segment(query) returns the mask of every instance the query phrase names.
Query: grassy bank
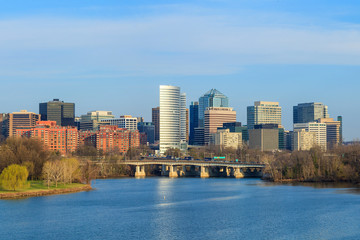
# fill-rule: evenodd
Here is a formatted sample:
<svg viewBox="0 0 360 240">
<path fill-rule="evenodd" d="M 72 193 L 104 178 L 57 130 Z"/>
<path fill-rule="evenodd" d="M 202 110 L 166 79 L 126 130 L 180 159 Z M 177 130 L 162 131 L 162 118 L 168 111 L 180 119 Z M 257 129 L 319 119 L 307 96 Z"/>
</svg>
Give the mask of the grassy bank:
<svg viewBox="0 0 360 240">
<path fill-rule="evenodd" d="M 15 191 L 7 190 L 0 188 L 0 199 L 12 199 L 30 197 L 38 196 L 42 196 L 58 194 L 74 193 L 75 192 L 88 191 L 92 189 L 90 185 L 80 184 L 81 183 L 63 184 L 58 184 L 58 186 L 52 185 L 48 188 L 46 184 L 45 185 L 43 181 L 30 181 L 30 187 L 25 189 L 20 189 Z"/>
</svg>

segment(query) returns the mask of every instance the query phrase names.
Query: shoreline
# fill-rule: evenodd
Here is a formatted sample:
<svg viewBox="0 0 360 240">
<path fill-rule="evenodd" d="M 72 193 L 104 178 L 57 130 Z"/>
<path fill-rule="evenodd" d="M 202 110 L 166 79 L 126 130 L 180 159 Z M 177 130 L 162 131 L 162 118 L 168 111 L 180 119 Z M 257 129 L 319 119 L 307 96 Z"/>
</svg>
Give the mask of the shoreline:
<svg viewBox="0 0 360 240">
<path fill-rule="evenodd" d="M 94 190 L 91 186 L 86 184 L 86 185 L 79 187 L 67 188 L 59 189 L 55 189 L 32 191 L 16 192 L 12 192 L 0 193 L 0 200 L 13 199 L 17 199 L 33 197 L 45 196 L 54 195 L 58 195 L 72 193 L 87 191 Z"/>
</svg>

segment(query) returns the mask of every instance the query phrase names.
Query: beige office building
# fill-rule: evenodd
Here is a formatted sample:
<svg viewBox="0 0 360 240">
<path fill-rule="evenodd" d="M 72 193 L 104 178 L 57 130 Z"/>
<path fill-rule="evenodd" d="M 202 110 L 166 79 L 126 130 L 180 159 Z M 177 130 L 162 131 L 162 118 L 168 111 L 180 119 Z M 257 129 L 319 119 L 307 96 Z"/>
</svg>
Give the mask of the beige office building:
<svg viewBox="0 0 360 240">
<path fill-rule="evenodd" d="M 16 135 L 16 129 L 21 129 L 34 127 L 35 126 L 37 121 L 40 121 L 41 116 L 42 115 L 31 112 L 27 112 L 26 110 L 22 110 L 19 112 L 15 112 L 7 114 L 5 122 L 5 134 L 7 137 L 11 137 Z"/>
<path fill-rule="evenodd" d="M 308 132 L 304 129 L 299 129 L 301 130 L 294 131 L 292 134 L 292 145 L 291 149 L 294 151 L 307 151 L 311 149 L 312 147 L 316 146 L 316 133 L 314 132 Z"/>
<path fill-rule="evenodd" d="M 80 119 L 80 130 L 98 130 L 99 126 L 100 124 L 101 126 L 101 120 L 104 119 L 114 119 L 114 116 L 111 111 L 89 111 L 86 115 L 82 115 Z"/>
<path fill-rule="evenodd" d="M 254 106 L 251 106 L 247 107 L 247 123 L 248 129 L 254 129 L 255 124 L 256 125 L 263 124 L 278 124 L 280 127 L 281 125 L 282 108 L 280 107 L 278 102 L 259 101 L 255 101 L 257 102 L 254 102 Z"/>
<path fill-rule="evenodd" d="M 328 148 L 332 148 L 340 144 L 341 142 L 340 132 L 341 126 L 341 122 L 339 121 L 334 121 L 334 119 L 332 118 L 321 118 L 316 121 L 319 123 L 325 123 L 326 125 L 327 143 Z"/>
<path fill-rule="evenodd" d="M 311 122 L 309 123 L 300 123 L 294 124 L 294 131 L 299 131 L 302 129 L 303 129 L 308 132 L 314 132 L 316 135 L 316 145 L 320 146 L 323 151 L 326 151 L 327 149 L 327 135 L 326 124 L 324 123 Z"/>
<path fill-rule="evenodd" d="M 240 132 L 230 132 L 230 129 L 220 129 L 222 130 L 218 130 L 217 133 L 213 133 L 214 145 L 219 146 L 223 149 L 224 148 L 229 148 L 238 149 L 242 147 L 242 133 Z"/>
<path fill-rule="evenodd" d="M 206 144 L 210 144 L 211 138 L 211 134 L 216 133 L 218 128 L 223 127 L 224 122 L 225 123 L 236 122 L 236 111 L 233 110 L 233 108 L 225 107 L 208 107 L 205 112 L 205 116 L 204 137 L 204 143 Z"/>
</svg>

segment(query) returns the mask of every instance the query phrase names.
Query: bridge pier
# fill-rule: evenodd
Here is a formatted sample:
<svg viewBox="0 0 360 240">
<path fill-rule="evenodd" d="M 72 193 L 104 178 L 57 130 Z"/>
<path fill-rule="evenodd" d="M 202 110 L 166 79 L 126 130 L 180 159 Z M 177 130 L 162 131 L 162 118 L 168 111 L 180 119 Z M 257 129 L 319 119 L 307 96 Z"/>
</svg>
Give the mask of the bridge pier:
<svg viewBox="0 0 360 240">
<path fill-rule="evenodd" d="M 146 177 L 145 168 L 145 166 L 143 165 L 136 165 L 136 169 L 135 176 L 137 178 L 141 178 Z"/>
<path fill-rule="evenodd" d="M 172 178 L 176 178 L 178 177 L 177 166 L 171 165 L 168 167 L 170 168 L 169 171 L 169 177 Z"/>
<path fill-rule="evenodd" d="M 168 176 L 169 174 L 169 169 L 168 171 L 169 168 L 170 167 L 164 164 L 162 164 L 161 171 L 161 176 Z"/>
<path fill-rule="evenodd" d="M 231 177 L 231 168 L 227 167 L 225 168 L 226 170 L 226 175 L 227 177 Z"/>
<path fill-rule="evenodd" d="M 209 167 L 207 167 L 201 166 L 200 169 L 200 177 L 203 178 L 209 178 L 210 176 Z"/>
<path fill-rule="evenodd" d="M 244 178 L 244 175 L 241 169 L 241 168 L 238 167 L 234 169 L 234 177 L 237 178 Z"/>
<path fill-rule="evenodd" d="M 185 177 L 187 172 L 186 166 L 184 166 L 186 165 L 182 166 L 182 170 L 180 170 L 180 175 L 181 177 Z"/>
</svg>

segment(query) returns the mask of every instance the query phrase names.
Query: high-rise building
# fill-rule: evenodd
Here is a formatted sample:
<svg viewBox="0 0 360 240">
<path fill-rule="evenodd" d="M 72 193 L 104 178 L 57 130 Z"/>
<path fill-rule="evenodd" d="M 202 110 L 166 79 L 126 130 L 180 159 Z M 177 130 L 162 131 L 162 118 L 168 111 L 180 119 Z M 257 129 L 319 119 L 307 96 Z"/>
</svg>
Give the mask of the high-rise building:
<svg viewBox="0 0 360 240">
<path fill-rule="evenodd" d="M 302 129 L 292 132 L 291 137 L 291 144 L 292 142 L 291 150 L 294 151 L 307 151 L 314 147 L 316 144 L 316 133 L 314 132 L 309 132 L 304 129 Z"/>
<path fill-rule="evenodd" d="M 199 121 L 198 126 L 200 127 L 204 127 L 205 119 L 205 111 L 206 111 L 208 107 L 229 107 L 229 102 L 228 97 L 227 97 L 216 89 L 211 89 L 202 96 L 199 99 L 199 109 L 198 107 Z"/>
<path fill-rule="evenodd" d="M 327 143 L 327 147 L 330 149 L 341 144 L 341 138 L 340 134 L 341 128 L 341 122 L 339 121 L 334 121 L 333 118 L 321 118 L 316 121 L 319 123 L 325 123 L 326 125 Z"/>
<path fill-rule="evenodd" d="M 140 133 L 145 133 L 146 135 L 146 142 L 148 142 L 150 144 L 154 144 L 155 140 L 155 127 L 152 122 L 138 122 L 138 129 Z"/>
<path fill-rule="evenodd" d="M 193 145 L 197 145 L 202 146 L 205 144 L 204 141 L 204 127 L 198 127 L 194 129 L 194 140 Z"/>
<path fill-rule="evenodd" d="M 159 135 L 160 131 L 159 132 L 160 128 L 160 107 L 155 107 L 157 108 L 152 108 L 152 121 L 154 125 L 155 129 L 155 142 L 158 142 L 160 138 L 160 133 Z"/>
<path fill-rule="evenodd" d="M 188 144 L 189 140 L 189 110 L 187 107 L 186 112 L 186 141 Z"/>
<path fill-rule="evenodd" d="M 218 128 L 223 127 L 224 122 L 225 123 L 236 122 L 236 111 L 233 110 L 233 108 L 225 107 L 208 107 L 206 111 L 205 110 L 205 115 L 204 138 L 204 142 L 205 144 L 209 144 L 211 140 L 211 135 L 212 133 L 216 133 Z"/>
<path fill-rule="evenodd" d="M 300 123 L 304 123 L 313 122 L 319 119 L 320 118 L 329 118 L 328 110 L 327 106 L 321 103 L 311 102 L 313 103 L 305 103 L 297 104 L 299 105 L 293 107 L 293 123 L 295 124 Z"/>
<path fill-rule="evenodd" d="M 344 143 L 343 142 L 343 120 L 342 116 L 338 116 L 337 118 L 337 122 L 338 120 L 341 124 L 340 125 L 340 144 Z"/>
<path fill-rule="evenodd" d="M 175 148 L 182 149 L 184 145 L 183 143 L 186 142 L 186 95 L 180 93 L 180 87 L 171 86 L 167 85 L 160 85 L 160 145 L 159 149 L 161 154 L 165 153 L 167 149 L 171 148 Z"/>
<path fill-rule="evenodd" d="M 15 112 L 7 114 L 7 115 L 4 122 L 5 126 L 5 135 L 6 137 L 10 137 L 15 136 L 16 132 L 16 129 L 27 129 L 35 126 L 36 122 L 40 120 L 40 115 L 35 113 L 29 112 L 25 110 L 21 110 L 20 112 Z"/>
<path fill-rule="evenodd" d="M 278 125 L 274 124 L 261 124 L 259 125 L 255 125 L 253 129 L 249 129 L 249 148 L 252 149 L 257 149 L 263 151 L 275 151 L 279 149 L 279 130 Z"/>
<path fill-rule="evenodd" d="M 87 115 L 82 115 L 80 119 L 80 130 L 98 130 L 98 127 L 101 122 L 102 119 L 112 119 L 115 117 L 113 116 L 111 111 L 91 111 L 86 114 Z"/>
<path fill-rule="evenodd" d="M 39 106 L 39 112 L 41 115 L 41 120 L 44 121 L 56 121 L 57 126 L 75 126 L 74 120 L 75 116 L 75 104 L 73 103 L 66 103 L 62 101 L 59 101 L 59 99 L 53 99 L 53 101 L 51 101 L 44 103 L 40 103 Z"/>
<path fill-rule="evenodd" d="M 197 102 L 191 102 L 190 109 L 189 107 L 190 129 L 189 144 L 192 145 L 194 145 L 195 133 L 195 127 L 196 129 L 199 125 L 198 126 L 199 112 L 199 103 Z"/>
<path fill-rule="evenodd" d="M 253 106 L 248 106 L 247 109 L 247 125 L 248 129 L 253 129 L 254 125 L 265 124 L 276 124 L 281 125 L 281 122 L 282 110 L 278 102 L 277 102 L 256 101 Z"/>
<path fill-rule="evenodd" d="M 326 151 L 327 147 L 327 134 L 326 123 L 308 122 L 310 123 L 300 123 L 294 124 L 294 132 L 303 129 L 308 132 L 315 132 L 316 134 L 316 145 L 318 145 L 324 151 Z"/>
<path fill-rule="evenodd" d="M 180 125 L 181 137 L 181 141 L 186 142 L 187 140 L 187 125 L 186 104 L 186 95 L 185 93 L 181 93 L 180 96 L 180 121 L 181 119 Z"/>
</svg>

